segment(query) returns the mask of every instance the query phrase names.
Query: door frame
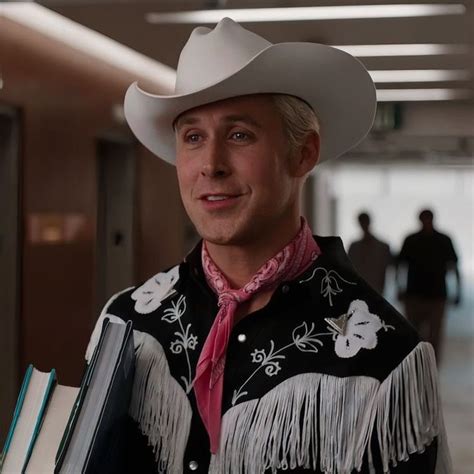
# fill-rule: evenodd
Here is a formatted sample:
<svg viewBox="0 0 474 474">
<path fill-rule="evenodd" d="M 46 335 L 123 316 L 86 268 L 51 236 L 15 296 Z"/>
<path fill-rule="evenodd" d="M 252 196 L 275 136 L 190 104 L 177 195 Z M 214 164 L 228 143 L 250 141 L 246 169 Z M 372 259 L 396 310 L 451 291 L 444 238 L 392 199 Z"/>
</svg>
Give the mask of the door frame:
<svg viewBox="0 0 474 474">
<path fill-rule="evenodd" d="M 2 352 L 0 359 L 0 372 L 2 376 L 0 395 L 0 445 L 3 445 L 12 417 L 18 393 L 20 381 L 20 345 L 21 323 L 20 310 L 22 237 L 23 233 L 22 224 L 21 186 L 22 180 L 22 119 L 21 110 L 11 106 L 0 104 L 0 327 L 0 345 Z"/>
</svg>

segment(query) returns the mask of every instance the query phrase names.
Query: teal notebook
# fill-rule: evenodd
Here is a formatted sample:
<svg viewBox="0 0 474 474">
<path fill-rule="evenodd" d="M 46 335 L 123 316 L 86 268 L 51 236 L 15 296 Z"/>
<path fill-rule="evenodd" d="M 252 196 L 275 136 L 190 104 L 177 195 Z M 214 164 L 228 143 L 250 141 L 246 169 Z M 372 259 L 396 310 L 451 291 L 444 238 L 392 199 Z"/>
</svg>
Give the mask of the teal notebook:
<svg viewBox="0 0 474 474">
<path fill-rule="evenodd" d="M 47 404 L 56 383 L 56 373 L 54 369 L 50 372 L 42 372 L 29 365 L 26 372 L 20 391 L 10 427 L 0 460 L 0 471 L 4 474 L 24 472 L 32 451 L 36 439 L 40 430 Z"/>
<path fill-rule="evenodd" d="M 25 397 L 27 389 L 33 370 L 33 366 L 30 364 L 28 367 L 24 377 L 20 391 L 15 408 L 13 415 L 12 423 L 11 423 L 4 447 L 0 458 L 0 471 L 2 471 L 3 466 L 6 455 L 9 449 L 18 420 Z"/>
</svg>

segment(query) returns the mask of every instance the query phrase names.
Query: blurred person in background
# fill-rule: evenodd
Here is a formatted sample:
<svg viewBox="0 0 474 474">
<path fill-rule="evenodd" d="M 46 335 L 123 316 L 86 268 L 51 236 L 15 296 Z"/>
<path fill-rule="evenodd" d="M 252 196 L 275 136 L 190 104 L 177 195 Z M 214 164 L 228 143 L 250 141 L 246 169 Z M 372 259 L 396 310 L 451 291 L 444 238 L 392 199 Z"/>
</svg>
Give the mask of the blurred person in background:
<svg viewBox="0 0 474 474">
<path fill-rule="evenodd" d="M 383 294 L 385 286 L 386 273 L 389 266 L 392 262 L 392 257 L 389 245 L 375 237 L 371 232 L 370 228 L 371 220 L 370 215 L 366 212 L 361 212 L 358 216 L 358 222 L 362 231 L 362 238 L 351 243 L 347 254 L 359 273 L 378 293 Z"/>
<path fill-rule="evenodd" d="M 220 474 L 303 473 L 425 473 L 449 473 L 449 460 L 438 394 L 434 351 L 393 307 L 368 285 L 353 268 L 339 237 L 314 237 L 301 214 L 303 183 L 318 161 L 334 158 L 356 145 L 370 130 L 376 106 L 375 88 L 369 74 L 358 60 L 342 51 L 315 43 L 288 43 L 272 44 L 226 17 L 213 29 L 202 27 L 194 29 L 179 58 L 175 95 L 159 96 L 144 92 L 134 83 L 127 91 L 124 110 L 128 122 L 136 137 L 156 155 L 176 167 L 182 203 L 202 239 L 180 264 L 112 297 L 103 310 L 90 341 L 87 357 L 92 355 L 105 316 L 118 323 L 133 321 L 136 365 L 128 432 L 129 473 L 191 472 Z"/>
<path fill-rule="evenodd" d="M 445 310 L 448 299 L 446 279 L 447 273 L 451 271 L 455 274 L 456 288 L 452 301 L 455 305 L 459 305 L 461 301 L 462 286 L 460 273 L 458 267 L 458 258 L 450 237 L 436 230 L 433 223 L 435 214 L 429 209 L 424 209 L 419 214 L 421 229 L 417 232 L 407 236 L 404 241 L 400 252 L 397 258 L 397 279 L 399 299 L 404 302 L 406 316 L 419 332 L 420 336 L 431 343 L 435 350 L 438 363 L 441 359 L 441 343 L 444 320 Z"/>
</svg>

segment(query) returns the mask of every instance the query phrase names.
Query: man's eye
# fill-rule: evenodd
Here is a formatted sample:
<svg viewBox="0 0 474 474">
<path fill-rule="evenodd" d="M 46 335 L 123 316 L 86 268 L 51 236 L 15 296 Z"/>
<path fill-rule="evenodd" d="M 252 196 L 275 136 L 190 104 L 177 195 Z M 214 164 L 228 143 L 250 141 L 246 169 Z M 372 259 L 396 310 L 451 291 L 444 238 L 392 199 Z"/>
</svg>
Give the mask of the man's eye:
<svg viewBox="0 0 474 474">
<path fill-rule="evenodd" d="M 236 132 L 232 133 L 231 138 L 234 139 L 238 141 L 242 141 L 248 139 L 249 137 L 247 133 L 239 131 L 240 132 Z"/>
<path fill-rule="evenodd" d="M 199 142 L 200 138 L 200 135 L 198 134 L 190 134 L 185 137 L 185 141 L 191 143 L 195 143 Z"/>
</svg>

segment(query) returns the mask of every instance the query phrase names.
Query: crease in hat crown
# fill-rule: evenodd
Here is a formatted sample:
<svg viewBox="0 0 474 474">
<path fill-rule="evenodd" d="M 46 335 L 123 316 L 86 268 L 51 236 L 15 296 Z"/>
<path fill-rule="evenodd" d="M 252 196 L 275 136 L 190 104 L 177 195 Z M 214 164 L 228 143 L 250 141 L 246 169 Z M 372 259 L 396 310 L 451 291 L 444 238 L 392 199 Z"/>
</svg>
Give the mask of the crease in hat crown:
<svg viewBox="0 0 474 474">
<path fill-rule="evenodd" d="M 264 50 L 272 45 L 272 43 L 244 28 L 229 18 L 223 18 L 213 30 L 206 27 L 198 27 L 193 30 L 180 55 L 177 70 L 175 94 L 180 95 L 194 92 L 208 87 L 228 77 L 237 72 L 247 63 Z"/>
</svg>

